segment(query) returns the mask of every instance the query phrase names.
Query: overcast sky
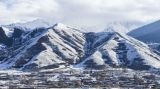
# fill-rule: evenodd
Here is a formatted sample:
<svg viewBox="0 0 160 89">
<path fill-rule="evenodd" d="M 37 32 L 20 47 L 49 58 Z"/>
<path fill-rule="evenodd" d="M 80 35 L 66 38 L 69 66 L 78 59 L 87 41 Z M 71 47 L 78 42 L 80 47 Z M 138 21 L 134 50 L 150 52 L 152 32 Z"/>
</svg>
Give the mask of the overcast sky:
<svg viewBox="0 0 160 89">
<path fill-rule="evenodd" d="M 23 22 L 30 21 L 36 19 L 42 19 L 46 21 L 54 23 L 59 22 L 73 26 L 86 27 L 96 27 L 99 29 L 104 28 L 107 23 L 112 22 L 127 22 L 144 23 L 148 23 L 157 20 L 159 20 L 160 16 L 160 0 L 0 0 L 0 24 L 8 24 L 18 22 Z"/>
</svg>

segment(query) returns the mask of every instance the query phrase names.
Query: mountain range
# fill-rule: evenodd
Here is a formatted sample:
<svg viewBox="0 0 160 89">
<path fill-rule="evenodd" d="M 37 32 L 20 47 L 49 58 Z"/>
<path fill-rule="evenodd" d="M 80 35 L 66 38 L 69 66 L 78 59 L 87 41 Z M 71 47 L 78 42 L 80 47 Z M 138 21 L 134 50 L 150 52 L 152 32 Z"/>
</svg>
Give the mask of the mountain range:
<svg viewBox="0 0 160 89">
<path fill-rule="evenodd" d="M 59 23 L 52 26 L 44 22 L 38 21 L 27 24 L 28 23 L 7 25 L 0 27 L 0 69 L 11 69 L 30 70 L 34 70 L 46 68 L 58 68 L 64 66 L 72 66 L 76 68 L 95 69 L 104 69 L 109 67 L 113 68 L 122 67 L 128 68 L 136 70 L 143 70 L 160 69 L 160 54 L 156 52 L 145 43 L 138 40 L 118 31 L 95 32 L 83 32 L 73 27 L 67 26 L 63 24 Z"/>
</svg>

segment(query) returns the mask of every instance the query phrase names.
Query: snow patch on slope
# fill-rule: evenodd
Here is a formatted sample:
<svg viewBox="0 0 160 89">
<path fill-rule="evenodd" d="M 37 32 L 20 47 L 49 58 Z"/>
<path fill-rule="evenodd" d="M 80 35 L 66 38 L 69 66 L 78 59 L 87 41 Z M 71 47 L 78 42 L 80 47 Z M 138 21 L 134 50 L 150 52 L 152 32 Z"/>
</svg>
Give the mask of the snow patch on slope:
<svg viewBox="0 0 160 89">
<path fill-rule="evenodd" d="M 0 44 L 0 50 L 4 49 L 5 47 L 6 49 L 6 45 L 2 44 Z"/>
<path fill-rule="evenodd" d="M 58 54 L 57 56 L 54 52 L 53 54 L 52 48 L 47 45 L 48 44 L 43 43 L 42 43 L 44 47 L 45 45 L 45 48 L 48 48 L 37 55 L 33 58 L 32 58 L 30 62 L 24 65 L 24 68 L 26 66 L 34 63 L 38 65 L 38 67 L 41 67 L 50 65 L 56 63 L 61 63 L 64 61 L 60 60 L 59 59 Z"/>
<path fill-rule="evenodd" d="M 105 54 L 109 54 L 105 56 L 108 56 L 110 59 L 111 57 L 111 59 L 114 65 L 115 64 L 119 65 L 119 60 L 117 60 L 118 58 L 116 52 L 115 53 L 114 48 L 118 46 L 117 42 L 115 40 L 112 40 L 108 41 L 108 43 L 104 45 L 104 46 L 100 49 L 104 51 L 102 51 L 104 55 Z"/>
<path fill-rule="evenodd" d="M 93 55 L 88 58 L 88 59 L 92 60 L 98 65 L 104 65 L 105 63 L 104 64 L 104 59 L 102 59 L 102 54 L 98 51 L 96 51 Z"/>
<path fill-rule="evenodd" d="M 14 34 L 14 29 L 10 29 L 2 26 L 3 31 L 5 32 L 6 36 L 11 37 L 12 37 L 13 32 Z"/>
</svg>

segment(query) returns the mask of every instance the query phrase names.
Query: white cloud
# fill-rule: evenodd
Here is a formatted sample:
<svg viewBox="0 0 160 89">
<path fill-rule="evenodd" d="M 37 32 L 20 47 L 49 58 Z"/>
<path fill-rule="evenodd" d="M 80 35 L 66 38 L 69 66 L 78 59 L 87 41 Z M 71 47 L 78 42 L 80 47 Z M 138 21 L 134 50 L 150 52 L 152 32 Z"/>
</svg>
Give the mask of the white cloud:
<svg viewBox="0 0 160 89">
<path fill-rule="evenodd" d="M 7 24 L 17 22 L 21 22 L 28 21 L 39 18 L 42 19 L 52 22 L 60 22 L 71 25 L 78 26 L 89 26 L 87 27 L 93 26 L 97 26 L 97 28 L 101 29 L 105 27 L 106 23 L 114 21 L 118 21 L 147 22 L 148 22 L 160 19 L 159 13 L 160 15 L 159 7 L 160 9 L 160 1 L 158 0 L 0 0 L 0 24 Z"/>
<path fill-rule="evenodd" d="M 1 1 L 0 4 L 0 19 L 3 19 L 0 22 L 0 24 L 4 24 L 16 22 L 27 21 L 38 18 L 50 19 L 55 18 L 59 18 L 60 14 L 57 13 L 59 13 L 58 4 L 53 0 L 45 0 L 45 2 L 42 0 L 9 0 L 5 1 Z M 13 3 L 8 3 L 11 2 Z"/>
</svg>

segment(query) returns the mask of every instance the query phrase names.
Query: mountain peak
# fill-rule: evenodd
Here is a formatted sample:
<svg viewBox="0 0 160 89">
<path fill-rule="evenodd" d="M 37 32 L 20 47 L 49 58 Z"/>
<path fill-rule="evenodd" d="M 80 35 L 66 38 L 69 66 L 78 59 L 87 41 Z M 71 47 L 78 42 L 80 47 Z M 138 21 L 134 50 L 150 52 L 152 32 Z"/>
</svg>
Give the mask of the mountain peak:
<svg viewBox="0 0 160 89">
<path fill-rule="evenodd" d="M 145 42 L 157 42 L 155 43 L 159 42 L 158 43 L 160 42 L 159 38 L 160 36 L 159 37 L 160 27 L 160 20 L 157 21 L 146 25 L 145 25 L 139 28 L 135 29 L 127 34 L 135 38 L 137 38 L 137 39 L 142 41 Z"/>
<path fill-rule="evenodd" d="M 66 29 L 69 28 L 65 25 L 61 23 L 57 23 L 54 25 L 54 29 Z"/>
<path fill-rule="evenodd" d="M 117 22 L 111 22 L 113 23 L 109 23 L 104 31 L 107 32 L 114 32 L 127 33 L 129 30 L 125 25 Z"/>
<path fill-rule="evenodd" d="M 8 25 L 3 26 L 5 27 L 9 27 L 10 28 L 17 27 L 26 28 L 32 30 L 36 28 L 40 28 L 43 27 L 47 28 L 51 26 L 50 25 L 49 23 L 45 21 L 40 19 L 35 19 L 37 20 L 30 21 L 23 23 L 16 23 Z"/>
</svg>

